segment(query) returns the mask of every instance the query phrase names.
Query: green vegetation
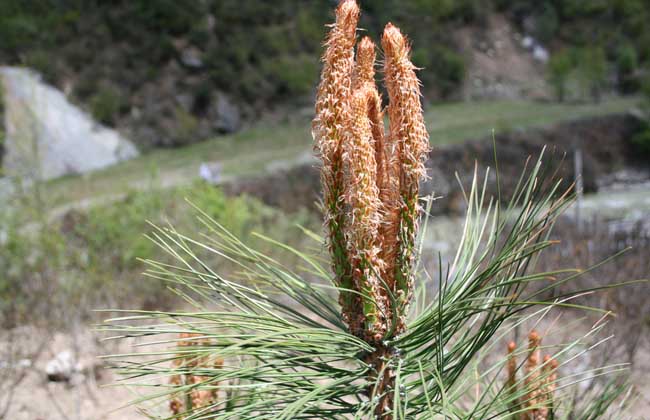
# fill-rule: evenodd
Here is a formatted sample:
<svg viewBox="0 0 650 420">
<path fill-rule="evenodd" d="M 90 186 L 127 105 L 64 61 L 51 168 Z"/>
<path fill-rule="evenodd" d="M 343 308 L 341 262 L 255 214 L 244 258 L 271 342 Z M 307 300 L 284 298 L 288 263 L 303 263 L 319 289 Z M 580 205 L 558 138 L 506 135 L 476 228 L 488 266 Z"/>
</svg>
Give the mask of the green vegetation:
<svg viewBox="0 0 650 420">
<path fill-rule="evenodd" d="M 567 86 L 573 66 L 570 54 L 566 51 L 561 51 L 553 55 L 549 61 L 548 70 L 549 75 L 548 78 L 558 102 L 564 102 L 567 95 Z"/>
<path fill-rule="evenodd" d="M 114 125 L 120 112 L 123 111 L 126 105 L 123 98 L 115 90 L 105 86 L 101 86 L 92 96 L 90 99 L 90 105 L 91 113 L 96 120 L 102 123 L 110 125 Z"/>
<path fill-rule="evenodd" d="M 26 52 L 24 55 L 23 62 L 24 65 L 37 71 L 43 78 L 43 80 L 49 83 L 53 83 L 57 81 L 58 72 L 56 68 L 56 64 L 53 63 L 51 54 L 42 49 L 37 49 Z"/>
<path fill-rule="evenodd" d="M 623 93 L 635 92 L 639 90 L 640 82 L 636 74 L 639 68 L 639 60 L 637 51 L 631 44 L 624 44 L 617 50 L 616 63 L 618 82 Z"/>
<path fill-rule="evenodd" d="M 134 139 L 143 148 L 154 146 L 176 146 L 203 140 L 214 132 L 210 125 L 216 105 L 213 93 L 220 90 L 235 102 L 245 118 L 252 119 L 264 111 L 282 106 L 303 106 L 313 92 L 318 75 L 320 42 L 329 18 L 331 2 L 324 0 L 302 2 L 298 8 L 293 0 L 262 2 L 255 0 L 215 0 L 183 2 L 168 0 L 119 0 L 110 2 L 73 0 L 46 2 L 39 0 L 5 0 L 0 3 L 0 60 L 10 64 L 24 64 L 35 68 L 54 84 L 71 83 L 73 99 L 85 105 L 101 122 L 131 127 Z M 650 5 L 642 0 L 600 0 L 596 2 L 569 0 L 492 0 L 383 0 L 366 2 L 360 25 L 370 36 L 380 33 L 384 22 L 391 20 L 409 34 L 415 47 L 412 61 L 423 70 L 419 74 L 426 89 L 423 94 L 431 101 L 457 97 L 465 78 L 466 63 L 453 34 L 464 25 L 483 25 L 491 12 L 503 12 L 523 31 L 525 20 L 532 23 L 532 34 L 558 51 L 578 51 L 571 60 L 582 96 L 598 98 L 604 87 L 604 75 L 615 74 L 621 92 L 632 93 L 639 89 L 639 70 L 650 61 L 650 29 L 643 23 L 650 20 Z M 558 98 L 571 89 L 561 86 L 567 60 L 563 57 L 551 63 L 550 78 Z"/>
<path fill-rule="evenodd" d="M 650 3 L 644 0 L 603 0 L 593 1 L 571 0 L 496 0 L 497 9 L 507 13 L 523 27 L 525 21 L 528 28 L 536 38 L 544 42 L 562 46 L 566 51 L 572 51 L 573 68 L 577 69 L 587 96 L 598 98 L 610 66 L 614 70 L 618 80 L 618 89 L 625 93 L 637 92 L 640 84 L 636 70 L 639 66 L 650 62 L 650 27 L 646 24 L 650 19 Z M 566 74 L 565 70 L 567 58 L 561 50 L 554 53 L 560 55 L 550 66 L 551 81 L 557 94 L 562 87 L 560 74 Z"/>
<path fill-rule="evenodd" d="M 645 122 L 641 129 L 632 139 L 632 143 L 637 147 L 639 151 L 645 155 L 650 155 L 650 124 L 647 122 Z"/>
<path fill-rule="evenodd" d="M 607 74 L 607 63 L 604 49 L 600 47 L 588 47 L 577 51 L 578 59 L 578 68 L 580 76 L 579 79 L 582 83 L 584 97 L 590 97 L 596 102 L 600 101 L 606 80 Z"/>
<path fill-rule="evenodd" d="M 179 144 L 188 144 L 193 142 L 191 141 L 198 136 L 199 124 L 198 118 L 188 112 L 181 107 L 176 107 L 174 118 L 178 123 L 174 131 L 173 137 L 175 141 L 179 142 Z"/>
<path fill-rule="evenodd" d="M 598 103 L 601 99 L 607 83 L 608 67 L 604 49 L 600 47 L 575 47 L 560 51 L 552 56 L 547 69 L 549 82 L 553 89 L 558 101 L 562 102 L 568 99 L 582 101 L 589 100 Z"/>
<path fill-rule="evenodd" d="M 643 101 L 641 105 L 642 117 L 644 118 L 640 126 L 638 131 L 632 139 L 632 143 L 635 144 L 639 151 L 645 155 L 650 156 L 650 76 L 648 76 L 644 82 L 642 90 L 643 92 Z"/>
<path fill-rule="evenodd" d="M 300 244 L 300 234 L 296 224 L 314 227 L 314 220 L 306 213 L 298 213 L 286 216 L 248 197 L 226 198 L 220 190 L 201 183 L 195 183 L 189 186 L 162 190 L 133 192 L 108 206 L 96 206 L 89 210 L 71 210 L 53 221 L 48 212 L 42 186 L 27 189 L 0 211 L 0 223 L 3 227 L 0 243 L 3 251 L 0 255 L 0 326 L 16 325 L 22 322 L 37 323 L 47 320 L 52 325 L 51 313 L 58 312 L 58 322 L 70 322 L 70 316 L 93 320 L 93 314 L 78 310 L 82 308 L 103 308 L 128 302 L 132 305 L 150 308 L 167 308 L 175 298 L 168 288 L 154 281 L 139 277 L 144 265 L 139 259 L 153 258 L 164 261 L 170 258 L 145 237 L 154 231 L 149 222 L 160 224 L 172 223 L 189 230 L 197 229 L 198 223 L 185 199 L 205 210 L 210 216 L 243 238 L 254 231 L 280 238 L 296 245 Z M 213 263 L 228 272 L 233 271 L 235 267 L 222 261 Z M 252 242 L 265 247 L 261 240 Z"/>
<path fill-rule="evenodd" d="M 3 160 L 5 152 L 5 130 L 4 123 L 5 125 L 4 109 L 3 86 L 0 82 L 0 178 L 3 174 Z"/>
<path fill-rule="evenodd" d="M 203 140 L 210 131 L 209 119 L 213 118 L 215 106 L 213 92 L 224 91 L 249 118 L 278 105 L 303 105 L 314 89 L 319 70 L 318 55 L 331 3 L 324 0 L 302 2 L 298 8 L 293 0 L 262 2 L 255 0 L 214 0 L 189 2 L 137 0 L 120 0 L 112 2 L 69 0 L 58 2 L 45 2 L 37 0 L 6 0 L 0 3 L 0 60 L 8 63 L 29 65 L 43 73 L 48 81 L 61 85 L 64 79 L 72 84 L 73 99 L 86 105 L 95 117 L 107 124 L 114 124 L 122 118 L 133 129 L 133 138 L 142 147 L 180 145 Z M 418 50 L 415 64 L 424 68 L 420 76 L 426 84 L 436 88 L 428 94 L 437 98 L 455 95 L 464 79 L 464 60 L 456 51 L 450 29 L 460 22 L 468 22 L 481 15 L 478 1 L 417 1 L 385 0 L 368 5 L 370 10 L 363 17 L 362 26 L 372 33 L 380 33 L 383 16 L 392 15 L 419 45 L 441 45 L 436 50 Z M 188 97 L 179 103 L 176 99 L 179 95 Z M 135 108 L 135 113 L 123 112 Z"/>
<path fill-rule="evenodd" d="M 437 87 L 439 95 L 445 98 L 452 96 L 463 82 L 465 77 L 465 70 L 466 65 L 462 56 L 452 49 L 441 44 L 428 48 L 421 48 L 413 51 L 413 61 L 422 68 L 431 71 Z"/>
</svg>

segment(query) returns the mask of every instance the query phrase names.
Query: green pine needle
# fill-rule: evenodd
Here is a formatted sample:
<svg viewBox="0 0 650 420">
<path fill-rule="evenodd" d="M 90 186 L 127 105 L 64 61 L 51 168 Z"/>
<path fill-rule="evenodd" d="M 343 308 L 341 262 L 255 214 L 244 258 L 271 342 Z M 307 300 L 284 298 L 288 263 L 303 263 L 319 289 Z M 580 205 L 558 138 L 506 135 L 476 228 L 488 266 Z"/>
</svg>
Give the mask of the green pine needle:
<svg viewBox="0 0 650 420">
<path fill-rule="evenodd" d="M 301 259 L 305 271 L 297 272 L 252 249 L 197 208 L 197 216 L 208 233 L 197 238 L 180 233 L 171 226 L 156 228 L 150 239 L 177 260 L 172 265 L 149 261 L 147 275 L 168 282 L 194 311 L 178 312 L 125 311 L 123 317 L 111 319 L 100 329 L 113 334 L 112 339 L 139 337 L 150 351 L 108 356 L 125 383 L 151 391 L 132 403 L 149 406 L 146 412 L 153 413 L 158 403 L 159 418 L 173 418 L 167 408 L 170 395 L 217 387 L 220 397 L 209 406 L 184 414 L 186 419 L 374 419 L 375 406 L 382 395 L 368 394 L 380 372 L 373 372 L 364 359 L 376 349 L 347 331 L 337 299 L 338 292 L 354 293 L 333 283 L 327 260 L 263 237 L 268 243 Z M 386 365 L 395 373 L 395 388 L 383 392 L 393 392 L 391 414 L 396 419 L 507 419 L 514 402 L 526 397 L 522 386 L 516 394 L 506 392 L 503 371 L 507 358 L 498 345 L 520 324 L 546 316 L 553 307 L 578 306 L 570 302 L 574 296 L 596 290 L 578 290 L 550 301 L 542 298 L 551 286 L 572 281 L 584 271 L 560 269 L 552 272 L 534 271 L 537 256 L 554 243 L 548 239 L 553 223 L 573 201 L 569 193 L 560 193 L 560 182 L 543 182 L 545 175 L 541 158 L 521 178 L 511 201 L 504 206 L 486 197 L 486 181 L 480 184 L 477 175 L 466 197 L 468 210 L 458 252 L 447 270 L 441 268 L 437 279 L 430 278 L 416 259 L 417 288 L 406 331 L 381 343 L 392 351 Z M 606 414 L 627 389 L 612 381 L 589 403 L 573 404 L 570 389 L 579 381 L 626 369 L 620 364 L 560 377 L 554 418 L 597 419 Z M 585 335 L 553 348 L 554 355 L 563 365 L 584 354 L 585 343 L 602 330 L 602 322 Z M 199 250 L 217 255 L 239 267 L 237 279 L 215 272 L 197 256 Z M 198 360 L 206 356 L 224 361 L 223 367 L 174 367 L 173 360 Z M 173 387 L 168 380 L 178 373 L 208 378 L 201 383 Z M 196 339 L 210 344 L 178 347 L 180 333 L 196 334 Z M 316 241 L 320 237 L 312 232 L 304 232 Z M 560 278 L 549 287 L 548 278 Z"/>
</svg>

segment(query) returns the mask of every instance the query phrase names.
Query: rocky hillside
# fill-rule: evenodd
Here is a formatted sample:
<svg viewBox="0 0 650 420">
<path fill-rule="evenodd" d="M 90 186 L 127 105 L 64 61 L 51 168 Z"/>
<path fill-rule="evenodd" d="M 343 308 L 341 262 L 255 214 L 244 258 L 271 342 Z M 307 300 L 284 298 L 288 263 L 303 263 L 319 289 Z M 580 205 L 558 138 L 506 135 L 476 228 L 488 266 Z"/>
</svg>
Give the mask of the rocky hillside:
<svg viewBox="0 0 650 420">
<path fill-rule="evenodd" d="M 291 114 L 310 103 L 318 73 L 320 45 L 334 0 L 274 0 L 214 0 L 192 1 L 157 0 L 4 0 L 0 2 L 0 64 L 31 66 L 106 125 L 117 127 L 142 148 L 179 145 L 199 141 L 219 133 L 232 132 L 264 113 Z M 428 99 L 534 96 L 548 98 L 546 62 L 550 59 L 554 92 L 564 94 L 567 76 L 573 72 L 580 83 L 577 90 L 591 94 L 612 87 L 628 92 L 638 89 L 640 68 L 650 57 L 650 28 L 643 23 L 650 19 L 650 5 L 645 0 L 601 0 L 588 2 L 575 0 L 376 0 L 363 2 L 364 14 L 360 25 L 376 35 L 389 16 L 413 38 L 413 59 L 420 68 Z"/>
</svg>

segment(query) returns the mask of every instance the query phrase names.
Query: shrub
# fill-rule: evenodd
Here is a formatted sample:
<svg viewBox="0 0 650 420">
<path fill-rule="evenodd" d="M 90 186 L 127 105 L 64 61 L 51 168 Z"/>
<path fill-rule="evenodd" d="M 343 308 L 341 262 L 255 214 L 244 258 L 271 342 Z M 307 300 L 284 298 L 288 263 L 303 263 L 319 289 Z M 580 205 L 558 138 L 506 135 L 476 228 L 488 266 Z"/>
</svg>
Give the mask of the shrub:
<svg viewBox="0 0 650 420">
<path fill-rule="evenodd" d="M 489 5 L 485 2 L 477 0 L 415 0 L 404 5 L 412 13 L 416 16 L 431 16 L 437 22 L 441 22 L 452 19 L 459 20 L 467 22 L 471 22 L 489 12 Z M 399 12 L 401 8 L 397 7 L 395 11 Z"/>
<path fill-rule="evenodd" d="M 544 43 L 549 43 L 554 38 L 559 26 L 559 18 L 555 7 L 551 3 L 545 2 L 542 7 L 541 11 L 537 17 L 535 32 L 534 36 Z"/>
<path fill-rule="evenodd" d="M 568 18 L 577 18 L 606 12 L 610 5 L 608 0 L 583 1 L 581 0 L 564 0 L 562 3 L 562 10 L 564 15 Z"/>
<path fill-rule="evenodd" d="M 588 47 L 577 50 L 579 79 L 583 86 L 585 96 L 591 97 L 595 102 L 599 102 L 607 79 L 608 64 L 606 58 L 604 49 L 601 47 Z"/>
<path fill-rule="evenodd" d="M 629 33 L 630 36 L 637 37 L 646 30 L 646 24 L 648 16 L 648 4 L 642 0 L 618 0 L 613 2 L 613 7 L 617 21 L 621 24 L 624 30 Z"/>
<path fill-rule="evenodd" d="M 319 25 L 319 21 L 316 17 L 318 14 L 318 7 L 313 7 L 304 6 L 299 9 L 296 19 L 297 21 L 297 26 L 298 36 L 309 50 L 310 49 L 318 45 L 323 37 L 325 28 Z"/>
<path fill-rule="evenodd" d="M 645 123 L 641 130 L 632 137 L 631 142 L 636 148 L 639 152 L 645 155 L 650 155 L 650 124 Z"/>
<path fill-rule="evenodd" d="M 52 83 L 56 80 L 57 72 L 56 67 L 56 58 L 54 55 L 42 50 L 29 51 L 25 56 L 23 64 L 39 73 L 45 82 Z"/>
<path fill-rule="evenodd" d="M 154 1 L 144 0 L 129 0 L 121 2 L 123 6 L 127 6 L 133 10 L 129 15 L 141 26 L 159 32 L 168 33 L 172 35 L 180 35 L 189 32 L 196 21 L 200 18 L 203 11 L 199 6 L 200 3 L 191 2 L 183 4 L 174 0 L 158 0 Z"/>
<path fill-rule="evenodd" d="M 552 55 L 547 68 L 548 74 L 548 79 L 554 91 L 556 98 L 559 102 L 563 102 L 567 95 L 567 86 L 570 74 L 573 69 L 573 63 L 570 54 L 566 51 L 562 51 Z"/>
<path fill-rule="evenodd" d="M 4 125 L 5 121 L 4 112 L 4 107 L 3 86 L 0 82 L 0 179 L 3 175 L 3 168 L 2 170 L 3 165 L 5 150 L 5 129 Z"/>
<path fill-rule="evenodd" d="M 174 123 L 175 123 L 173 135 L 173 143 L 176 144 L 181 145 L 193 143 L 200 141 L 199 134 L 200 122 L 197 117 L 180 106 L 177 106 L 174 111 Z"/>
<path fill-rule="evenodd" d="M 650 76 L 647 76 L 643 81 L 641 90 L 643 95 L 643 99 L 641 104 L 641 108 L 644 119 L 637 132 L 631 139 L 632 143 L 640 153 L 650 156 Z"/>
<path fill-rule="evenodd" d="M 436 45 L 429 48 L 419 48 L 414 50 L 412 59 L 415 65 L 422 69 L 422 76 L 424 81 L 430 83 L 439 89 L 439 93 L 442 98 L 446 98 L 456 93 L 464 81 L 466 72 L 466 67 L 465 62 L 462 56 L 451 49 L 443 46 Z"/>
<path fill-rule="evenodd" d="M 13 15 L 0 13 L 0 49 L 7 51 L 18 52 L 20 47 L 31 42 L 34 37 L 38 34 L 38 26 L 28 16 L 18 15 Z"/>
<path fill-rule="evenodd" d="M 114 88 L 107 87 L 102 85 L 94 95 L 90 99 L 90 105 L 91 115 L 98 121 L 104 124 L 110 125 L 114 125 L 122 109 L 126 106 L 126 102 L 119 92 Z"/>
<path fill-rule="evenodd" d="M 638 67 L 638 58 L 637 51 L 631 44 L 625 44 L 618 48 L 616 57 L 617 75 L 620 90 L 624 93 L 631 93 L 636 92 L 639 88 L 639 82 L 635 74 Z"/>
<path fill-rule="evenodd" d="M 262 70 L 270 82 L 276 86 L 278 93 L 287 96 L 303 96 L 312 91 L 318 74 L 317 66 L 317 62 L 311 55 L 303 54 L 298 56 L 285 55 L 278 57 L 272 61 L 267 61 L 262 64 Z"/>
</svg>

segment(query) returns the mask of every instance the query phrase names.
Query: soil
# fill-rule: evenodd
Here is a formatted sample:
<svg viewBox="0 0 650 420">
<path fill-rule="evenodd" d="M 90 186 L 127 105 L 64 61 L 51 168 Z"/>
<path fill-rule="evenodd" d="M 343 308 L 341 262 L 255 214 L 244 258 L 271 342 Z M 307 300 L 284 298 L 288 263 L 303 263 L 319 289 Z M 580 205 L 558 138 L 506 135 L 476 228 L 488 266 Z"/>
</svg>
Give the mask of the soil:
<svg viewBox="0 0 650 420">
<path fill-rule="evenodd" d="M 76 335 L 59 333 L 53 334 L 44 349 L 29 368 L 23 381 L 14 390 L 13 403 L 5 418 L 15 420 L 139 420 L 146 418 L 134 407 L 120 408 L 139 396 L 137 389 L 115 386 L 118 379 L 98 357 L 107 353 L 144 350 L 131 347 L 124 342 L 116 346 L 112 345 L 99 344 L 97 337 L 89 328 Z M 650 352 L 642 350 L 648 348 L 650 342 L 644 341 L 633 359 L 631 380 L 635 387 L 635 396 L 627 419 L 642 420 L 650 410 L 650 382 L 646 380 L 650 372 Z M 549 338 L 543 344 L 550 344 L 576 338 L 575 333 L 586 334 L 594 320 L 583 320 L 568 331 L 557 326 L 577 318 L 576 314 L 565 312 L 556 320 L 557 314 L 550 315 L 538 325 L 528 325 L 521 329 L 536 328 Z M 44 371 L 47 361 L 63 350 L 73 351 L 78 348 L 79 362 L 84 373 L 70 382 L 49 382 Z M 568 371 L 585 370 L 593 363 L 602 362 L 589 356 L 584 356 L 561 369 L 560 374 L 568 375 Z M 47 335 L 48 331 L 24 327 L 20 334 L 23 340 L 35 335 L 43 337 Z M 153 410 L 152 414 L 164 415 L 167 411 L 164 403 Z M 623 338 L 617 336 L 609 348 L 615 348 Z M 613 363 L 617 360 L 608 359 L 607 363 Z"/>
<path fill-rule="evenodd" d="M 21 343 L 19 350 L 30 352 L 42 343 L 42 347 L 32 361 L 26 353 L 16 355 L 15 360 L 7 362 L 22 367 L 18 371 L 26 375 L 15 389 L 11 406 L 5 418 L 15 420 L 134 420 L 143 418 L 133 406 L 116 411 L 137 396 L 128 388 L 115 385 L 117 378 L 98 357 L 112 352 L 135 351 L 127 347 L 126 342 L 116 345 L 100 343 L 97 336 L 89 326 L 75 334 L 67 333 L 52 333 L 44 329 L 32 327 L 23 327 L 11 332 L 14 345 Z M 49 381 L 46 372 L 46 364 L 64 351 L 70 351 L 80 370 L 67 381 L 55 382 Z M 0 338 L 0 346 L 6 349 L 9 332 L 5 331 Z M 0 378 L 0 390 L 2 386 L 3 378 Z M 5 356 L 4 352 L 0 350 L 0 355 Z M 9 379 L 9 374 L 3 379 Z"/>
</svg>

